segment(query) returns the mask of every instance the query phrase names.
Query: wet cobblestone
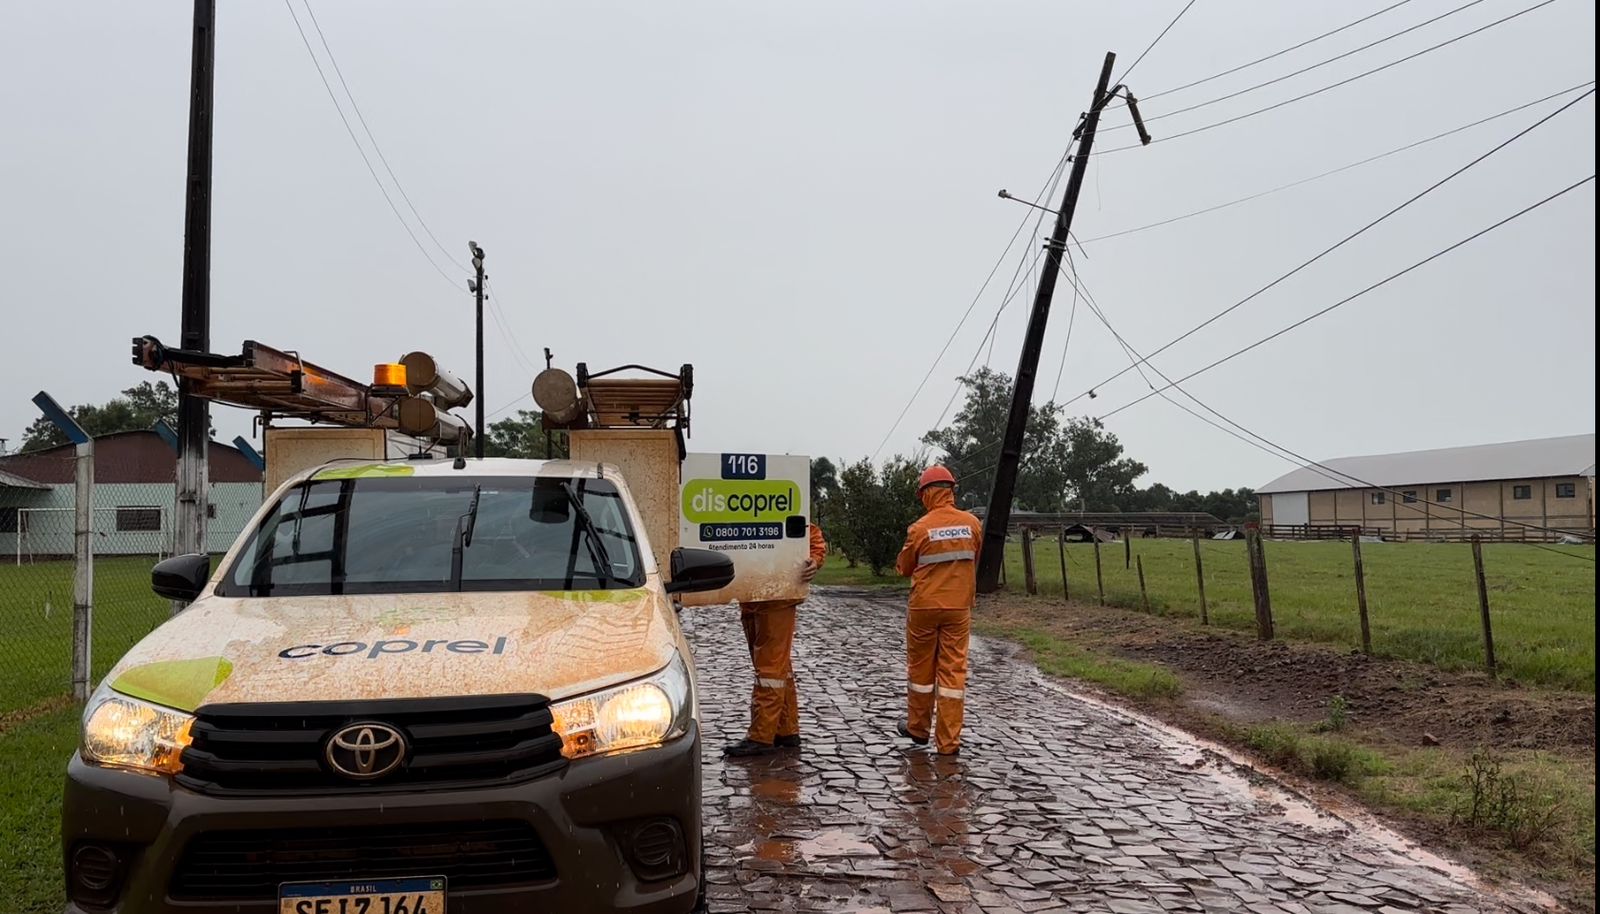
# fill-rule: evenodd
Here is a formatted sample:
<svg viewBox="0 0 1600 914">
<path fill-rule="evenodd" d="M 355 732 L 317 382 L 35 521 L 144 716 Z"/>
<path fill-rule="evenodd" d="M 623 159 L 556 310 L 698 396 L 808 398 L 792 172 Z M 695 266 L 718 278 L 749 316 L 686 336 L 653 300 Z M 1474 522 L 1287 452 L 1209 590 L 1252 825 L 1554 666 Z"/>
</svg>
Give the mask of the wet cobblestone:
<svg viewBox="0 0 1600 914">
<path fill-rule="evenodd" d="M 705 746 L 708 906 L 711 912 L 822 912 L 985 914 L 1244 912 L 1251 914 L 1392 914 L 1420 911 L 1453 913 L 1533 910 L 1460 884 L 1460 874 L 1439 870 L 1333 818 L 1294 808 L 1299 801 L 1257 786 L 1180 737 L 1068 693 L 1047 681 L 1007 644 L 973 640 L 963 754 L 949 759 L 909 747 L 892 729 L 904 712 L 903 609 L 884 601 L 821 593 L 802 606 L 795 652 L 804 748 L 751 760 L 724 760 L 719 748 L 744 735 L 752 673 L 735 609 L 701 607 L 682 614 L 699 670 Z"/>
</svg>

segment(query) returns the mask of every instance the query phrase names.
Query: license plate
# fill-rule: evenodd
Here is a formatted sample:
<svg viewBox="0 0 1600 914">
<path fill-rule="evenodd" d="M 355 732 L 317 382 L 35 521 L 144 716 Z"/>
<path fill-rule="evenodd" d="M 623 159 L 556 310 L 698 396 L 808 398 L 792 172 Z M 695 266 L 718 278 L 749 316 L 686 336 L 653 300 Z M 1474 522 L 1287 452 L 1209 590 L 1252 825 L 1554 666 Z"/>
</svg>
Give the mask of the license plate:
<svg viewBox="0 0 1600 914">
<path fill-rule="evenodd" d="M 285 883 L 279 887 L 279 914 L 445 914 L 445 897 L 446 881 L 444 877 L 421 877 L 417 878 L 327 883 Z"/>
</svg>

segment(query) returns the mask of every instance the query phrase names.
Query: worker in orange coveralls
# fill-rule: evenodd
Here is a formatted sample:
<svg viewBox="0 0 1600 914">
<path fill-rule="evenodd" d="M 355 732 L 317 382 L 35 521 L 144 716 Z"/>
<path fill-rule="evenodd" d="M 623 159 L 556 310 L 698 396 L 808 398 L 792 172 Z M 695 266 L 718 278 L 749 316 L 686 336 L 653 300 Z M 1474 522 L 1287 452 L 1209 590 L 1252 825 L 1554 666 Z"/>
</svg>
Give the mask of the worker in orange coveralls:
<svg viewBox="0 0 1600 914">
<path fill-rule="evenodd" d="M 775 600 L 741 603 L 741 619 L 756 675 L 751 702 L 751 721 L 746 738 L 723 748 L 724 754 L 731 757 L 762 756 L 782 748 L 800 747 L 798 708 L 791 653 L 799 600 Z M 823 565 L 828 547 L 817 524 L 809 524 L 809 555 L 801 573 L 802 581 L 809 584 Z"/>
<path fill-rule="evenodd" d="M 976 592 L 976 566 L 982 539 L 981 524 L 974 515 L 955 507 L 955 477 L 942 465 L 928 467 L 919 478 L 918 495 L 927 513 L 911 526 L 896 564 L 899 575 L 912 577 L 907 619 L 908 719 L 898 724 L 898 733 L 918 745 L 927 745 L 931 734 L 937 751 L 943 755 L 958 755 L 962 728 L 971 618 Z"/>
</svg>

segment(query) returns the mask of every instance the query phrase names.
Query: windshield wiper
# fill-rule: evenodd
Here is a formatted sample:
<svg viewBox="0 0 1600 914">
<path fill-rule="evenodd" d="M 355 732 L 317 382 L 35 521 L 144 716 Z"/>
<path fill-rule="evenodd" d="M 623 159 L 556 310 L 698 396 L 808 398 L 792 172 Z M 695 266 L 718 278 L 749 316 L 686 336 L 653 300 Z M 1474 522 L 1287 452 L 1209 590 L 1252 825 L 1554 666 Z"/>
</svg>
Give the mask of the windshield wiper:
<svg viewBox="0 0 1600 914">
<path fill-rule="evenodd" d="M 475 485 L 467 512 L 460 517 L 456 526 L 451 559 L 451 583 L 458 592 L 462 589 L 462 583 L 464 559 L 464 550 L 471 545 L 472 538 L 481 495 L 481 485 Z"/>
<path fill-rule="evenodd" d="M 612 566 L 598 528 L 585 506 L 580 496 L 569 481 L 563 481 L 560 485 L 566 494 L 586 535 L 585 540 L 588 547 L 591 559 L 596 564 L 596 577 L 604 582 L 613 580 Z"/>
</svg>

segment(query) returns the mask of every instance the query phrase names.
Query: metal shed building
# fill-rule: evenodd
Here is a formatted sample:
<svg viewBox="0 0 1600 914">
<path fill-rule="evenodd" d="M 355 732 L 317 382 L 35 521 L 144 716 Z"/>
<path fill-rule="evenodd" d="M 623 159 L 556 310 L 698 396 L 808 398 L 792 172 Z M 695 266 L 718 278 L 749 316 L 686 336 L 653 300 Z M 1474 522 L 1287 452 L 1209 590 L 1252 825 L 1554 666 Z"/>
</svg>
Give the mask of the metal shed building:
<svg viewBox="0 0 1600 914">
<path fill-rule="evenodd" d="M 1578 435 L 1389 454 L 1338 458 L 1322 462 L 1322 467 L 1300 467 L 1257 489 L 1263 525 L 1278 527 L 1340 525 L 1405 536 L 1493 533 L 1509 538 L 1556 539 L 1561 531 L 1592 536 L 1594 529 L 1594 494 L 1595 434 Z"/>
</svg>

